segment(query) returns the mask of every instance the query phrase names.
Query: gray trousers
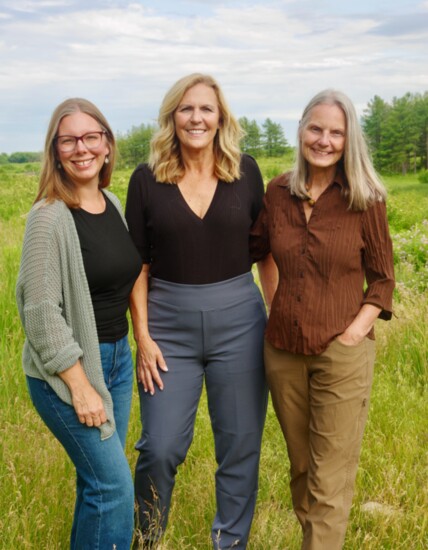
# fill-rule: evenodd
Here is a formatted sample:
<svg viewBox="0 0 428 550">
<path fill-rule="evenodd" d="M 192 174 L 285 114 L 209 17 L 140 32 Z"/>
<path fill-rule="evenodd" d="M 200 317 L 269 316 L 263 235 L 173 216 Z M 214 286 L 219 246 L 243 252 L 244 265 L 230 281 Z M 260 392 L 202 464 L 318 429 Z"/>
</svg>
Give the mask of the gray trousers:
<svg viewBox="0 0 428 550">
<path fill-rule="evenodd" d="M 267 387 L 264 376 L 263 355 L 263 338 L 266 316 L 263 300 L 251 274 L 247 273 L 229 280 L 207 285 L 182 285 L 155 279 L 151 281 L 148 304 L 150 334 L 160 347 L 169 369 L 167 373 L 162 373 L 165 389 L 150 396 L 139 383 L 142 435 L 135 448 L 139 451 L 135 474 L 135 491 L 139 507 L 138 518 L 143 534 L 148 541 L 157 539 L 166 527 L 177 468 L 184 460 L 192 440 L 197 409 L 205 379 L 210 417 L 214 435 L 216 459 L 218 466 L 215 476 L 217 512 L 212 525 L 213 548 L 246 548 L 257 496 L 260 450 L 267 403 Z"/>
</svg>

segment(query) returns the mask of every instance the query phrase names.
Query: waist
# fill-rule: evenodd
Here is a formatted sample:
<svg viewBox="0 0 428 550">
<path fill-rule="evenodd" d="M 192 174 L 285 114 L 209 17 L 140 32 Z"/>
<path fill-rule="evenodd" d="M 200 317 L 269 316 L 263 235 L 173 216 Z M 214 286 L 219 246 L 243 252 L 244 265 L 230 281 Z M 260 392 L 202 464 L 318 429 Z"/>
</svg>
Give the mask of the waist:
<svg viewBox="0 0 428 550">
<path fill-rule="evenodd" d="M 190 310 L 196 309 L 209 310 L 231 306 L 244 300 L 253 299 L 260 293 L 255 283 L 251 271 L 244 274 L 219 282 L 207 284 L 187 284 L 175 283 L 152 277 L 149 284 L 149 300 L 164 302 L 181 309 Z"/>
</svg>

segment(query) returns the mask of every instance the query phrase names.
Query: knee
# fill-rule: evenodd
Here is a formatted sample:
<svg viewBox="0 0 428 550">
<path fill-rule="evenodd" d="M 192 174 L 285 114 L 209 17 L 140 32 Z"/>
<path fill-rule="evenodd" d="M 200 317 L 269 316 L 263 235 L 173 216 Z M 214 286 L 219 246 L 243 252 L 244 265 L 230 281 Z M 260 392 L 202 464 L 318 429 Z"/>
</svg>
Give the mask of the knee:
<svg viewBox="0 0 428 550">
<path fill-rule="evenodd" d="M 137 468 L 150 469 L 154 468 L 158 471 L 175 474 L 177 468 L 185 459 L 190 442 L 186 437 L 169 437 L 165 438 L 151 437 L 144 434 L 136 445 L 136 449 L 140 452 Z"/>
</svg>

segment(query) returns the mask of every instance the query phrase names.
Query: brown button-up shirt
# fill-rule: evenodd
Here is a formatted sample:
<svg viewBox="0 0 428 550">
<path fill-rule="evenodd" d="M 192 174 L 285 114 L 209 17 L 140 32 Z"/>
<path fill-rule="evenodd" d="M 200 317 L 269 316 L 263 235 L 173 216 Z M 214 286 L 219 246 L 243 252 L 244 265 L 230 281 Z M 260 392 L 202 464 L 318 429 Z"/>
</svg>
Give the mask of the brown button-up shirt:
<svg viewBox="0 0 428 550">
<path fill-rule="evenodd" d="M 340 173 L 316 201 L 309 222 L 306 221 L 302 200 L 291 194 L 288 185 L 288 175 L 282 174 L 269 183 L 264 200 L 264 206 L 251 233 L 251 250 L 254 261 L 258 261 L 271 251 L 279 271 L 279 283 L 272 305 L 265 338 L 274 346 L 293 353 L 320 354 L 336 336 L 342 333 L 353 321 L 363 304 L 373 304 L 382 310 L 379 317 L 386 320 L 391 318 L 394 275 L 392 245 L 388 228 L 385 202 L 376 202 L 364 212 L 348 210 L 348 202 L 343 193 L 344 181 Z M 367 336 L 374 338 L 373 329 Z"/>
</svg>

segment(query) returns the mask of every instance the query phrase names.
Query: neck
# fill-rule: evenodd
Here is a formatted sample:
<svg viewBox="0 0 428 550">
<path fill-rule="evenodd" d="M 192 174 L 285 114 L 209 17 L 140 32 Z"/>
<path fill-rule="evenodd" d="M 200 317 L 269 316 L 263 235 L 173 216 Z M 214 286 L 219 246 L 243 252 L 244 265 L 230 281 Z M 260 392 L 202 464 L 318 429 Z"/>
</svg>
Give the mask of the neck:
<svg viewBox="0 0 428 550">
<path fill-rule="evenodd" d="M 207 174 L 212 175 L 214 172 L 214 163 L 215 165 L 214 155 L 212 149 L 208 150 L 204 149 L 205 150 L 188 151 L 190 150 L 181 149 L 181 155 L 186 174 L 188 173 Z"/>
<path fill-rule="evenodd" d="M 333 180 L 336 173 L 336 165 L 327 169 L 322 169 L 311 167 L 310 168 L 306 185 L 308 189 L 313 190 L 320 190 L 321 192 L 327 188 Z"/>
<path fill-rule="evenodd" d="M 83 186 L 81 187 L 77 187 L 76 191 L 79 201 L 80 207 L 83 209 L 93 213 L 102 212 L 105 207 L 105 203 L 103 195 L 100 189 L 96 186 Z"/>
</svg>

